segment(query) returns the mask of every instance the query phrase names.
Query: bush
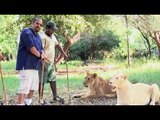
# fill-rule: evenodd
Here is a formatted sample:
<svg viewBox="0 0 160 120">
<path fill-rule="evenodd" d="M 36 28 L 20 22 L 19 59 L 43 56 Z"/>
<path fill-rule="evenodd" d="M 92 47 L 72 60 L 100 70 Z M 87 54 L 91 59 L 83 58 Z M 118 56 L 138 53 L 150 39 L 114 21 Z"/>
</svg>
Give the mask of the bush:
<svg viewBox="0 0 160 120">
<path fill-rule="evenodd" d="M 69 52 L 69 58 L 72 60 L 80 60 L 78 59 L 84 60 L 88 60 L 89 58 L 92 59 L 103 59 L 104 57 L 104 52 L 102 51 L 111 51 L 112 49 L 117 47 L 118 45 L 119 47 L 119 40 L 117 36 L 115 36 L 113 32 L 109 31 L 104 31 L 104 32 L 96 37 L 92 37 L 87 34 L 87 35 L 82 36 L 82 39 L 81 39 L 70 47 Z"/>
</svg>

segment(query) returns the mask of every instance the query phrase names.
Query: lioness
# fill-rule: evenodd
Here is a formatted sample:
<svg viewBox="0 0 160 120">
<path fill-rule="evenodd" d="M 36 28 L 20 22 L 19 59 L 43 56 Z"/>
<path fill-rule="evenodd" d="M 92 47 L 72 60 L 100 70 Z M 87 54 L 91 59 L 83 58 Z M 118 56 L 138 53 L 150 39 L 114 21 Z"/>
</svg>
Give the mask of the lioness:
<svg viewBox="0 0 160 120">
<path fill-rule="evenodd" d="M 149 84 L 139 83 L 133 84 L 128 80 L 128 76 L 125 74 L 121 74 L 114 76 L 110 81 L 109 83 L 112 87 L 112 91 L 116 91 L 117 95 L 117 105 L 146 105 L 150 104 L 151 105 L 155 105 L 155 103 L 159 100 L 160 94 L 159 88 L 157 84 L 147 85 Z"/>
<path fill-rule="evenodd" d="M 86 75 L 84 82 L 83 83 L 84 86 L 89 88 L 89 92 L 85 94 L 81 94 L 81 98 L 84 99 L 90 99 L 100 97 L 106 97 L 104 96 L 109 97 L 116 97 L 116 92 L 114 92 L 111 90 L 111 86 L 109 86 L 109 82 L 108 80 L 104 80 L 104 79 L 96 75 L 98 74 L 95 73 L 93 74 L 87 73 L 87 77 Z"/>
</svg>

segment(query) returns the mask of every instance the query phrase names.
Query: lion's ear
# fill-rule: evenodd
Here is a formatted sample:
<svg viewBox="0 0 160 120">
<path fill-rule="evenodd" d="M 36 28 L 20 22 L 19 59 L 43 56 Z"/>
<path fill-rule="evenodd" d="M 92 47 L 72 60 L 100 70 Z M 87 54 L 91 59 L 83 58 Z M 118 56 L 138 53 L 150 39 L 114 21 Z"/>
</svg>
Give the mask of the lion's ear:
<svg viewBox="0 0 160 120">
<path fill-rule="evenodd" d="M 92 76 L 94 77 L 92 78 L 96 78 L 97 76 L 97 74 L 95 72 Z"/>
<path fill-rule="evenodd" d="M 87 71 L 87 76 L 91 74 L 89 73 L 91 72 Z"/>
<path fill-rule="evenodd" d="M 126 74 L 124 74 L 123 77 L 125 80 L 128 79 L 128 75 Z"/>
</svg>

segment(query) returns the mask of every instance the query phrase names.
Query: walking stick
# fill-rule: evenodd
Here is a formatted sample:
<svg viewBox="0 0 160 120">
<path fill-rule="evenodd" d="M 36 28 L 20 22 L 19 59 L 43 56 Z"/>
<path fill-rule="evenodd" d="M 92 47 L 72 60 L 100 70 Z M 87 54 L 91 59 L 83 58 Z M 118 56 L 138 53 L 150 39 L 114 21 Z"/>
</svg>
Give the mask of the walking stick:
<svg viewBox="0 0 160 120">
<path fill-rule="evenodd" d="M 43 90 L 42 92 L 43 88 L 42 90 L 43 85 L 43 81 L 44 71 L 44 66 L 45 64 L 42 60 L 42 70 L 40 83 L 40 92 L 39 99 L 39 103 L 41 103 L 42 95 L 42 94 Z"/>
<path fill-rule="evenodd" d="M 4 80 L 2 72 L 1 64 L 1 60 L 0 62 L 0 70 L 2 82 L 3 91 L 4 97 L 5 105 L 8 105 L 7 101 L 7 97 L 6 92 Z"/>
<path fill-rule="evenodd" d="M 68 65 L 66 60 L 65 62 L 66 66 L 67 78 L 67 88 L 69 100 L 69 104 L 71 102 L 70 89 L 69 90 L 70 86 L 69 83 L 68 70 Z"/>
</svg>

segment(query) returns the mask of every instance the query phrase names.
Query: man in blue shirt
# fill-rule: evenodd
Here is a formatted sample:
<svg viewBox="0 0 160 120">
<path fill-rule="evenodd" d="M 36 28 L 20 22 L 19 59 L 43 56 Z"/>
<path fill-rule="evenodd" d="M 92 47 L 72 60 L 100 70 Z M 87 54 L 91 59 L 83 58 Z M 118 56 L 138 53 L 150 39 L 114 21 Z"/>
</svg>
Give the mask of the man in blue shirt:
<svg viewBox="0 0 160 120">
<path fill-rule="evenodd" d="M 34 90 L 38 90 L 38 86 L 39 82 L 38 72 L 40 61 L 41 59 L 45 59 L 47 58 L 43 51 L 41 39 L 38 33 L 40 31 L 42 24 L 42 19 L 39 17 L 35 17 L 32 22 L 32 24 L 30 28 L 27 28 L 23 29 L 20 35 L 20 39 L 19 43 L 17 59 L 16 66 L 16 70 L 18 70 L 20 75 L 20 85 L 18 93 L 19 93 L 18 98 L 18 105 L 23 105 L 25 104 L 30 105 L 32 102 L 32 98 L 34 91 Z M 25 101 L 25 95 L 27 95 L 27 99 Z"/>
</svg>

